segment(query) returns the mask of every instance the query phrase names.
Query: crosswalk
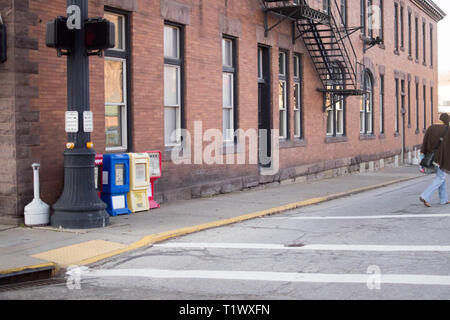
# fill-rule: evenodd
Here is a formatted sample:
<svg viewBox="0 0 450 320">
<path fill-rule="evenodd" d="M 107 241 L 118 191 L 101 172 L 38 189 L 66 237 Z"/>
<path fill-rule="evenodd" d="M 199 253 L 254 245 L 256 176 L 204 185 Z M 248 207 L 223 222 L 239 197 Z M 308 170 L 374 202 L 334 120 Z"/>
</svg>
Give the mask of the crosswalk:
<svg viewBox="0 0 450 320">
<path fill-rule="evenodd" d="M 439 257 L 445 261 L 450 259 L 450 245 L 428 245 L 378 244 L 326 243 L 319 244 L 309 243 L 290 243 L 238 242 L 196 242 L 195 238 L 208 239 L 215 237 L 207 234 L 197 234 L 186 238 L 155 244 L 151 247 L 152 254 L 163 259 L 166 255 L 178 257 L 182 264 L 167 264 L 168 268 L 134 268 L 95 270 L 84 271 L 83 277 L 127 277 L 157 279 L 201 281 L 205 280 L 218 281 L 235 281 L 277 283 L 344 284 L 358 284 L 366 286 L 370 289 L 380 288 L 382 284 L 418 286 L 450 287 L 450 276 L 446 268 L 441 274 L 409 265 L 402 262 L 401 267 L 407 267 L 408 272 L 403 273 L 395 272 L 386 272 L 375 263 L 381 259 L 386 264 L 390 258 L 385 255 L 401 259 L 427 259 L 431 257 Z M 276 254 L 277 259 L 289 261 L 291 252 L 319 255 L 320 253 L 337 255 L 340 263 L 349 257 L 339 256 L 340 252 L 352 254 L 354 260 L 364 267 L 359 273 L 349 272 L 344 269 L 339 272 L 293 272 L 280 269 L 267 271 L 261 261 L 261 270 L 250 269 L 243 264 L 240 269 L 228 262 L 233 257 L 241 254 L 243 262 L 248 256 L 270 258 L 272 254 Z M 420 218 L 424 221 L 434 221 L 438 218 L 448 221 L 450 214 L 404 214 L 402 215 L 381 215 L 363 216 L 359 215 L 335 216 L 286 216 L 265 218 L 258 221 L 243 223 L 253 225 L 260 223 L 265 225 L 270 224 L 275 227 L 277 223 L 294 223 L 304 221 L 313 221 L 326 223 L 327 220 L 339 220 L 348 221 L 365 220 L 390 221 L 394 219 L 401 221 L 416 221 Z M 188 258 L 192 256 L 194 251 L 200 258 L 202 254 L 218 257 L 214 268 L 199 269 L 197 264 L 187 264 Z M 265 240 L 259 236 L 254 236 L 248 232 L 248 239 Z M 229 238 L 233 238 L 232 232 L 237 232 L 228 228 L 230 232 Z M 421 255 L 429 255 L 425 258 Z"/>
<path fill-rule="evenodd" d="M 313 209 L 249 221 L 155 244 L 145 251 L 146 260 L 139 260 L 139 263 L 125 262 L 118 267 L 88 270 L 81 277 L 110 279 L 116 277 L 147 279 L 164 287 L 179 291 L 191 292 L 195 288 L 216 294 L 223 292 L 234 292 L 232 288 L 239 287 L 237 294 L 253 294 L 257 291 L 278 292 L 281 285 L 291 297 L 340 297 L 344 291 L 350 297 L 354 292 L 356 297 L 375 297 L 367 293 L 375 291 L 382 292 L 378 297 L 418 297 L 449 298 L 450 293 L 450 237 L 446 236 L 450 221 L 450 214 L 436 210 L 429 213 L 418 212 L 414 214 L 405 210 L 403 215 L 398 209 L 391 213 L 372 215 L 370 210 L 351 210 L 361 214 L 345 214 L 346 208 L 338 210 L 317 206 Z M 260 293 L 263 299 L 266 294 Z M 282 288 L 280 294 L 285 294 Z"/>
</svg>

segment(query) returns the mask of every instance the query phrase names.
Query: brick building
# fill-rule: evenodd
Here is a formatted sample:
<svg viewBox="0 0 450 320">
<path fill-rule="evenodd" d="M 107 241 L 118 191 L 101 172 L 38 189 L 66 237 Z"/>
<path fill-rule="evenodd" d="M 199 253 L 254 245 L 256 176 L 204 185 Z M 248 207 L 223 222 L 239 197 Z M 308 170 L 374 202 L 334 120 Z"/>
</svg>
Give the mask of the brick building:
<svg viewBox="0 0 450 320">
<path fill-rule="evenodd" d="M 104 16 L 116 24 L 116 48 L 106 51 L 104 57 L 90 57 L 90 90 L 95 129 L 92 138 L 97 152 L 140 152 L 150 150 L 163 150 L 163 176 L 155 186 L 158 201 L 183 200 L 233 191 L 275 181 L 299 181 L 336 175 L 393 164 L 421 144 L 425 129 L 437 120 L 438 93 L 437 24 L 445 15 L 431 0 L 312 0 L 302 1 L 218 0 L 89 0 L 89 16 Z M 45 47 L 45 23 L 66 13 L 66 0 L 0 0 L 0 13 L 8 31 L 8 60 L 0 66 L 0 223 L 19 223 L 22 219 L 24 206 L 33 199 L 31 163 L 41 162 L 41 192 L 43 200 L 52 205 L 59 198 L 63 184 L 63 152 L 68 138 L 64 130 L 64 115 L 67 108 L 66 58 L 57 58 L 55 50 Z M 232 159 L 245 152 L 246 164 L 211 164 L 193 151 L 178 164 L 171 158 L 180 150 L 188 150 L 186 134 L 181 138 L 173 129 L 186 129 L 191 135 L 191 141 L 206 152 L 209 145 L 207 134 L 200 140 L 194 133 L 217 129 L 223 133 L 218 158 Z M 233 130 L 270 129 L 281 137 L 275 141 L 280 150 L 262 146 L 266 140 L 260 135 L 258 147 L 273 157 L 279 155 L 279 170 L 270 173 L 265 161 L 249 161 L 255 155 L 248 151 L 251 143 L 245 139 L 246 152 L 236 146 L 243 141 L 233 136 Z"/>
</svg>

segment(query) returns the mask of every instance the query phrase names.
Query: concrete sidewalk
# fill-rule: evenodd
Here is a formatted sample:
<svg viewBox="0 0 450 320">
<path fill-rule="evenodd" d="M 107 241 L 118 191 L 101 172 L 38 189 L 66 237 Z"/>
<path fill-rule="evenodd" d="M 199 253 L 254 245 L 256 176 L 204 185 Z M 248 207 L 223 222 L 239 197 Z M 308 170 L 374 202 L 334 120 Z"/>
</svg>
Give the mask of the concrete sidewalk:
<svg viewBox="0 0 450 320">
<path fill-rule="evenodd" d="M 355 174 L 330 179 L 288 184 L 272 184 L 245 191 L 211 197 L 173 203 L 163 205 L 161 209 L 124 216 L 111 217 L 111 225 L 103 229 L 83 230 L 60 230 L 49 227 L 26 228 L 22 227 L 0 226 L 0 284 L 10 282 L 15 277 L 41 271 L 55 273 L 72 265 L 89 265 L 120 254 L 141 248 L 157 242 L 203 230 L 246 220 L 283 212 L 300 207 L 354 194 L 421 177 L 427 179 L 418 170 L 418 166 L 405 166 L 396 168 L 386 168 L 379 171 Z"/>
</svg>

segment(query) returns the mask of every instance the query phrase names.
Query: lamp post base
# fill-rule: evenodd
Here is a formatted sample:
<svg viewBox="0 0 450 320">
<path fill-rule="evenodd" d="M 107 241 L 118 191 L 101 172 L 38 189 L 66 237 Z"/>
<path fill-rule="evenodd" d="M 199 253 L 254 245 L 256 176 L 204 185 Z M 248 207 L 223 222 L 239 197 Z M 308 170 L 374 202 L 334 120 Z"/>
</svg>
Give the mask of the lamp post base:
<svg viewBox="0 0 450 320">
<path fill-rule="evenodd" d="M 64 190 L 59 200 L 53 206 L 53 213 L 50 218 L 50 222 L 52 226 L 57 228 L 80 229 L 101 228 L 109 225 L 109 216 L 105 209 L 107 206 L 98 196 L 94 183 L 95 151 L 89 150 L 76 149 L 74 150 L 66 150 L 64 154 L 65 159 L 64 168 Z"/>
<path fill-rule="evenodd" d="M 72 212 L 56 211 L 51 217 L 51 225 L 56 228 L 71 229 L 84 229 L 101 228 L 105 227 L 109 225 L 109 217 L 108 213 L 104 210 L 97 210 L 99 211 L 87 212 Z"/>
</svg>

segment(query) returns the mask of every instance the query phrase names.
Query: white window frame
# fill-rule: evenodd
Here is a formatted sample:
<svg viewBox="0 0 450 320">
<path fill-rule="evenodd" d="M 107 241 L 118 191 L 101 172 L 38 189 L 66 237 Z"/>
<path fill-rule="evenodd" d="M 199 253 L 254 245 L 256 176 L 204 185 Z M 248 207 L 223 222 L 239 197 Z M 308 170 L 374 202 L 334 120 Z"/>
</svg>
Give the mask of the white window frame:
<svg viewBox="0 0 450 320">
<path fill-rule="evenodd" d="M 264 79 L 263 74 L 263 52 L 262 48 L 258 47 L 258 80 L 262 80 Z"/>
<path fill-rule="evenodd" d="M 283 90 L 281 88 L 282 85 L 284 89 L 283 94 L 283 105 L 279 104 L 280 120 L 284 121 L 283 122 L 283 130 L 282 132 L 280 127 L 279 130 L 279 138 L 282 139 L 287 139 L 287 107 L 286 109 L 287 103 L 287 84 L 286 80 L 279 80 L 279 86 L 280 86 L 279 90 Z"/>
<path fill-rule="evenodd" d="M 176 135 L 176 143 L 169 142 L 165 140 L 166 134 L 164 127 L 164 136 L 165 146 L 171 147 L 176 146 L 181 146 L 181 67 L 176 65 L 166 64 L 165 63 L 164 68 L 171 68 L 176 70 L 177 74 L 177 104 L 172 105 L 166 104 L 166 101 L 164 101 L 164 110 L 169 109 L 175 109 L 176 111 L 175 127 Z"/>
<path fill-rule="evenodd" d="M 165 34 L 165 29 L 167 28 L 176 30 L 177 44 L 177 56 L 173 57 L 174 56 L 166 56 L 164 51 L 164 57 L 170 59 L 179 59 L 180 57 L 180 43 L 181 45 L 180 36 L 180 28 L 178 27 L 166 24 L 164 26 L 164 36 Z M 164 48 L 165 50 L 165 43 L 164 42 Z M 165 40 L 165 39 L 162 40 L 165 42 Z"/>
<path fill-rule="evenodd" d="M 227 128 L 223 127 L 224 121 L 222 121 L 223 137 L 223 142 L 227 144 L 235 142 L 234 141 L 234 99 L 235 101 L 234 92 L 234 75 L 233 73 L 223 72 L 223 76 L 222 80 L 225 77 L 231 77 L 231 95 L 230 99 L 231 101 L 231 105 L 227 106 L 223 103 L 223 109 L 226 110 L 230 110 L 230 117 L 229 121 L 230 125 L 230 128 Z M 222 113 L 222 118 L 223 116 L 223 111 Z M 225 92 L 222 93 L 225 94 Z"/>
<path fill-rule="evenodd" d="M 106 143 L 105 151 L 110 152 L 119 152 L 128 150 L 128 96 L 127 67 L 128 63 L 127 59 L 117 57 L 113 57 L 105 54 L 105 60 L 116 61 L 120 61 L 122 64 L 122 77 L 123 103 L 116 103 L 104 102 L 105 108 L 108 106 L 120 106 L 121 132 L 120 131 L 122 144 L 123 145 L 115 147 L 108 147 Z M 123 14 L 113 12 L 105 10 L 105 14 L 118 17 L 122 20 L 121 35 L 123 48 L 114 48 L 108 49 L 108 51 L 125 52 L 127 51 L 127 35 L 126 31 L 127 17 Z M 106 134 L 105 137 L 106 140 Z"/>
<path fill-rule="evenodd" d="M 294 111 L 294 138 L 302 138 L 302 121 L 301 116 L 302 98 L 301 75 L 301 60 L 299 54 L 294 54 L 294 95 L 298 94 L 298 96 L 295 96 Z"/>
<path fill-rule="evenodd" d="M 234 66 L 233 51 L 233 40 L 227 38 L 223 38 L 222 41 L 222 65 L 225 67 L 232 67 Z M 225 43 L 229 43 L 229 52 L 228 52 L 230 59 L 230 64 L 226 64 L 225 61 L 224 57 L 225 47 Z"/>
<path fill-rule="evenodd" d="M 230 86 L 230 105 L 224 105 L 224 99 L 222 99 L 222 123 L 223 143 L 228 145 L 229 144 L 233 144 L 235 139 L 235 123 L 234 119 L 235 111 L 235 78 L 236 74 L 235 71 L 236 66 L 234 54 L 235 50 L 235 41 L 232 39 L 223 36 L 222 41 L 222 65 L 223 69 L 222 76 L 222 95 L 229 94 L 225 92 L 224 84 L 225 84 L 224 77 L 231 77 Z M 229 110 L 229 127 L 227 128 L 224 127 L 224 110 Z M 225 56 L 226 48 L 225 44 L 229 44 L 229 50 L 228 55 L 231 64 L 225 63 Z"/>
<path fill-rule="evenodd" d="M 164 98 L 164 143 L 166 147 L 176 147 L 181 146 L 181 108 L 182 104 L 181 85 L 181 65 L 168 63 L 164 63 L 164 70 L 167 68 L 172 68 L 176 70 L 177 74 L 177 104 L 173 105 L 166 104 L 165 97 Z M 176 113 L 175 126 L 176 138 L 175 142 L 170 141 L 166 141 L 165 113 L 166 109 L 175 109 Z M 165 42 L 165 33 L 166 28 L 176 30 L 177 44 L 177 48 L 176 52 L 177 56 L 166 56 L 166 53 L 164 51 L 164 58 L 171 60 L 179 60 L 181 55 L 181 32 L 180 27 L 175 26 L 167 24 L 164 24 L 164 35 L 163 42 Z M 165 95 L 165 87 L 164 89 L 164 97 Z M 171 136 L 174 135 L 172 131 Z M 164 44 L 165 49 L 165 43 Z"/>
<path fill-rule="evenodd" d="M 328 107 L 327 114 L 327 136 L 331 137 L 336 136 L 343 136 L 345 132 L 345 121 L 344 116 L 345 100 L 338 96 L 334 94 L 330 93 L 330 100 L 331 106 Z M 341 76 L 340 81 L 335 80 L 334 83 L 327 86 L 331 89 L 336 89 L 338 90 L 343 88 L 343 79 L 342 81 L 343 74 L 342 70 L 337 64 L 334 68 L 334 72 L 339 72 Z M 331 117 L 331 133 L 328 127 L 329 117 Z M 337 129 L 340 128 L 340 130 Z"/>
<path fill-rule="evenodd" d="M 335 108 L 335 117 L 334 125 L 336 125 L 336 135 L 343 135 L 344 133 L 344 109 L 343 107 L 344 101 L 342 100 L 335 102 L 336 107 Z M 337 129 L 340 128 L 340 130 Z M 339 122 L 339 127 L 338 125 Z"/>
<path fill-rule="evenodd" d="M 122 78 L 123 102 L 121 103 L 110 103 L 105 101 L 105 106 L 120 106 L 121 128 L 121 137 L 122 145 L 117 147 L 110 147 L 106 146 L 106 151 L 110 152 L 123 151 L 128 149 L 128 142 L 127 131 L 128 133 L 127 122 L 128 107 L 127 103 L 128 99 L 127 94 L 127 60 L 125 59 L 105 56 L 105 60 L 116 61 L 120 61 L 122 64 L 123 71 L 122 75 L 123 79 Z"/>
<path fill-rule="evenodd" d="M 363 73 L 363 83 L 364 89 L 366 92 L 368 82 L 366 81 L 370 81 L 370 90 L 368 93 L 364 93 L 362 97 L 360 112 L 360 134 L 374 134 L 373 125 L 373 93 L 374 85 L 371 76 L 366 69 Z"/>
<path fill-rule="evenodd" d="M 287 53 L 283 51 L 279 51 L 279 62 L 282 56 L 282 64 L 283 62 L 282 69 L 280 63 L 279 64 L 279 90 L 281 90 L 282 85 L 284 89 L 283 94 L 283 102 L 282 106 L 279 102 L 279 116 L 280 124 L 282 120 L 283 126 L 283 131 L 282 128 L 279 128 L 279 139 L 286 140 L 288 131 L 287 124 L 287 89 L 288 91 L 287 82 Z M 280 91 L 279 94 L 280 96 Z"/>
<path fill-rule="evenodd" d="M 122 26 L 121 31 L 123 48 L 122 49 L 118 48 L 111 48 L 107 50 L 110 50 L 115 51 L 124 52 L 127 50 L 126 45 L 127 41 L 126 32 L 126 17 L 122 14 L 120 14 L 108 11 L 105 11 L 105 15 L 106 14 L 119 17 L 122 19 Z"/>
</svg>

